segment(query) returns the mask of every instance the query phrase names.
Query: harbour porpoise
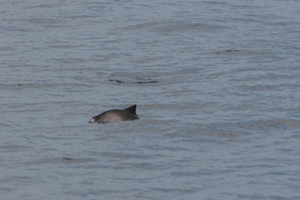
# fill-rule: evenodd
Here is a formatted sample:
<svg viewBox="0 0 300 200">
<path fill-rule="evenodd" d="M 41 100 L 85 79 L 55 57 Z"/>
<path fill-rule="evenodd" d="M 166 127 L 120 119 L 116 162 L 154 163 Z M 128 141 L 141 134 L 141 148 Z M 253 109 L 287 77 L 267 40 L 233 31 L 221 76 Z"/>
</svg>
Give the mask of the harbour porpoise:
<svg viewBox="0 0 300 200">
<path fill-rule="evenodd" d="M 112 122 L 123 121 L 139 119 L 139 118 L 136 113 L 136 105 L 133 105 L 123 110 L 119 109 L 115 109 L 106 111 L 98 115 L 93 117 L 89 122 L 90 123 L 105 123 Z"/>
</svg>

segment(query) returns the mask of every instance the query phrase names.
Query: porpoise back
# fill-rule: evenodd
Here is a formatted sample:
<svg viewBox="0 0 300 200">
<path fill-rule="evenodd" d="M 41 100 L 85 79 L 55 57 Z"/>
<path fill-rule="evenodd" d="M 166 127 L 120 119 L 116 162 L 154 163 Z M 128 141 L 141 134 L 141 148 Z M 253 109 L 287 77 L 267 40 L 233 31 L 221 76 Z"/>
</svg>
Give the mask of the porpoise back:
<svg viewBox="0 0 300 200">
<path fill-rule="evenodd" d="M 89 122 L 90 123 L 105 123 L 112 122 L 123 121 L 139 119 L 139 118 L 136 113 L 136 105 L 133 105 L 123 110 L 119 109 L 115 109 L 106 111 L 98 115 L 93 117 Z"/>
</svg>

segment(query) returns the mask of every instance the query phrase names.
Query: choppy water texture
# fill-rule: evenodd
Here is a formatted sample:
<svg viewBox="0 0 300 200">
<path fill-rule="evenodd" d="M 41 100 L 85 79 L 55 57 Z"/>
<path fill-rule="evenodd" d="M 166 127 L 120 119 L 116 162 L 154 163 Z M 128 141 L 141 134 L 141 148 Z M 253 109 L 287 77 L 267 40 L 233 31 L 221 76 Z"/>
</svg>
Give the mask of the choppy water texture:
<svg viewBox="0 0 300 200">
<path fill-rule="evenodd" d="M 210 1 L 24 1 L 15 0 L 0 2 L 1 28 L 0 55 L 0 132 L 1 136 L 0 147 L 0 199 L 73 199 L 158 199 L 203 199 L 208 200 L 231 199 L 300 199 L 300 119 L 300 65 L 300 2 L 295 0 L 274 0 L 252 1 L 244 0 Z M 90 118 L 108 109 L 122 109 L 137 103 L 137 113 L 141 120 L 102 124 L 88 124 Z"/>
</svg>

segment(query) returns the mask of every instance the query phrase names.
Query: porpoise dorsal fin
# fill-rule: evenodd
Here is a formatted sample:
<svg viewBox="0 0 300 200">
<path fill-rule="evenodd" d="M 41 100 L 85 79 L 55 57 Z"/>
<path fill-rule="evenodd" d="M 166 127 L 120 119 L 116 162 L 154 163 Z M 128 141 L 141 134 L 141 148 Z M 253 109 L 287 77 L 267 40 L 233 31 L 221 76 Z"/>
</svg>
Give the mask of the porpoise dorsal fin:
<svg viewBox="0 0 300 200">
<path fill-rule="evenodd" d="M 125 109 L 123 109 L 135 115 L 137 115 L 136 112 L 136 106 L 138 105 L 133 105 Z"/>
</svg>

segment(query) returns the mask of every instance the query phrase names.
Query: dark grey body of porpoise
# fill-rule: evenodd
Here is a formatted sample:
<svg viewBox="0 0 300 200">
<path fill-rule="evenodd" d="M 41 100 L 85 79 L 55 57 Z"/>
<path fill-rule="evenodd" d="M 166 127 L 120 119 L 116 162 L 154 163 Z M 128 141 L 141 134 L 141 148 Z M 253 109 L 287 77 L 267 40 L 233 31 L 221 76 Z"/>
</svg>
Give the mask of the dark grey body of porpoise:
<svg viewBox="0 0 300 200">
<path fill-rule="evenodd" d="M 123 121 L 139 119 L 139 118 L 136 113 L 136 105 L 133 105 L 123 110 L 119 109 L 109 110 L 102 113 L 98 115 L 93 117 L 89 122 L 90 123 L 105 123 L 112 122 Z"/>
</svg>

